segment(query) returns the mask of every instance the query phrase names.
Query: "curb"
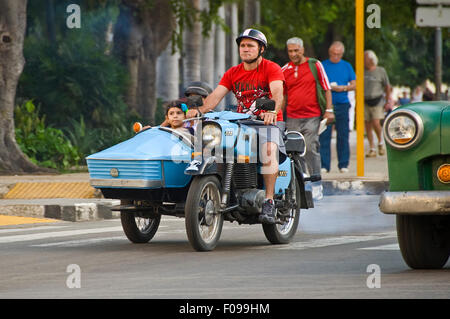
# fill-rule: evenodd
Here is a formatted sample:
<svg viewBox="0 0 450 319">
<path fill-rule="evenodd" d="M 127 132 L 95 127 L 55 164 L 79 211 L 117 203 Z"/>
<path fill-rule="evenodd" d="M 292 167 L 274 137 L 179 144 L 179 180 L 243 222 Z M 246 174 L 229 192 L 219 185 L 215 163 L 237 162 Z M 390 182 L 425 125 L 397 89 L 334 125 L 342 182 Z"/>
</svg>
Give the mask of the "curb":
<svg viewBox="0 0 450 319">
<path fill-rule="evenodd" d="M 336 180 L 322 180 L 323 190 L 323 195 L 379 195 L 388 190 L 389 188 L 389 181 L 378 181 L 356 180 L 344 180 L 340 181 Z"/>
<path fill-rule="evenodd" d="M 0 202 L 0 212 L 4 215 L 55 219 L 74 222 L 99 220 L 120 218 L 120 213 L 111 211 L 111 206 L 120 204 L 120 200 L 108 200 L 90 201 L 80 200 L 71 202 L 66 199 L 49 199 L 47 200 L 35 201 L 27 200 L 4 200 Z"/>
</svg>

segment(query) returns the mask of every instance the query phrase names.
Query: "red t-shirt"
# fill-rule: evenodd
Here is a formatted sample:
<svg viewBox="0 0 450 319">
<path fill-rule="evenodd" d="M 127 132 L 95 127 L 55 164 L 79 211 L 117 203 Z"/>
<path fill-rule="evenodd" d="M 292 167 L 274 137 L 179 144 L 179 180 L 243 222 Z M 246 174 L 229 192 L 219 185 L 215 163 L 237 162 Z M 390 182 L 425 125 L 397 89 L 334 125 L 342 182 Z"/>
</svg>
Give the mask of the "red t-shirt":
<svg viewBox="0 0 450 319">
<path fill-rule="evenodd" d="M 286 82 L 287 103 L 286 110 L 287 116 L 291 118 L 308 118 L 321 116 L 321 111 L 320 106 L 317 100 L 316 84 L 314 76 L 311 71 L 308 62 L 309 58 L 307 58 L 306 62 L 296 65 L 292 62 L 287 63 L 282 69 Z M 324 90 L 330 90 L 331 88 L 325 71 L 319 60 L 316 64 L 319 82 Z"/>
<path fill-rule="evenodd" d="M 269 85 L 273 81 L 278 80 L 285 81 L 283 74 L 279 65 L 269 60 L 263 59 L 256 69 L 248 71 L 244 69 L 244 64 L 242 63 L 229 69 L 222 78 L 219 84 L 225 87 L 234 93 L 238 103 L 237 108 L 237 112 L 258 115 L 264 111 L 256 109 L 255 100 L 262 97 L 272 98 Z M 277 121 L 283 121 L 283 115 L 281 109 L 277 115 Z"/>
</svg>

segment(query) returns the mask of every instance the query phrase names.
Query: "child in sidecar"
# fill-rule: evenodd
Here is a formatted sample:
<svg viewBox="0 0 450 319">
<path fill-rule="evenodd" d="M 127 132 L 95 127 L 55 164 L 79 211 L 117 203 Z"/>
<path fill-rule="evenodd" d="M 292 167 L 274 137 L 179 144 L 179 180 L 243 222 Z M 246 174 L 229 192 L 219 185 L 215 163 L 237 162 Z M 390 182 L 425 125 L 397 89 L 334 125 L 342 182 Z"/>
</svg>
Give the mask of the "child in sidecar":
<svg viewBox="0 0 450 319">
<path fill-rule="evenodd" d="M 168 127 L 172 129 L 176 130 L 183 134 L 188 135 L 194 135 L 194 129 L 191 121 L 185 122 L 186 118 L 186 113 L 188 110 L 188 106 L 189 102 L 185 99 L 181 99 L 177 100 L 171 101 L 167 104 L 165 114 L 165 121 L 161 125 L 161 127 Z M 152 127 L 148 125 L 143 128 L 140 123 L 136 122 L 133 128 L 136 133 L 147 129 Z"/>
<path fill-rule="evenodd" d="M 182 101 L 189 108 L 196 107 L 202 105 L 207 96 L 212 92 L 212 88 L 205 82 L 198 81 L 194 81 L 189 84 L 186 88 L 184 94 L 187 99 L 181 99 L 171 102 L 176 104 L 176 101 Z M 152 127 L 148 125 L 143 127 L 139 124 L 135 123 L 134 131 L 137 133 L 142 130 Z M 167 116 L 168 108 L 166 111 L 166 117 L 164 121 L 159 125 L 162 127 L 171 127 Z M 187 128 L 191 127 L 195 129 L 195 123 L 191 121 L 189 122 L 185 122 L 184 125 Z M 197 97 L 202 101 L 195 100 L 195 97 Z M 169 101 L 168 105 L 169 107 L 171 103 Z"/>
</svg>

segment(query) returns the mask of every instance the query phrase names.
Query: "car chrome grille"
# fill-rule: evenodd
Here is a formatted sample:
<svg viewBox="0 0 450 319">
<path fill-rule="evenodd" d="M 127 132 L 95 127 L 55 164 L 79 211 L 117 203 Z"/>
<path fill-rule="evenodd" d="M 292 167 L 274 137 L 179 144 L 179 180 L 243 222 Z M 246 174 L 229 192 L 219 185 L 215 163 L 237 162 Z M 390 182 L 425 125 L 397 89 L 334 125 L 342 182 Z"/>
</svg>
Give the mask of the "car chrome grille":
<svg viewBox="0 0 450 319">
<path fill-rule="evenodd" d="M 162 172 L 161 161 L 149 160 L 106 160 L 88 159 L 87 163 L 91 180 L 92 179 L 128 179 L 151 180 L 162 180 Z"/>
</svg>

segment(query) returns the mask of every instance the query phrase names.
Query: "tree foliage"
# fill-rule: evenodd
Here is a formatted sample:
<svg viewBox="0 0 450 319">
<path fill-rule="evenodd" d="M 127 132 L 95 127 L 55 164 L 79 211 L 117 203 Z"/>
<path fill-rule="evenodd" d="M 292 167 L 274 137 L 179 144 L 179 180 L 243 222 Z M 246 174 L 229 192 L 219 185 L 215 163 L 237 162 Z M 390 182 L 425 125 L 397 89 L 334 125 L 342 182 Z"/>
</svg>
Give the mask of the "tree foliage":
<svg viewBox="0 0 450 319">
<path fill-rule="evenodd" d="M 264 19 L 260 27 L 268 36 L 271 47 L 269 51 L 269 56 L 275 59 L 278 63 L 283 64 L 288 60 L 285 50 L 285 43 L 288 38 L 295 36 L 301 37 L 304 41 L 307 55 L 316 57 L 322 60 L 328 58 L 327 50 L 332 41 L 341 40 L 345 45 L 346 49 L 344 58 L 352 62 L 354 61 L 355 0 L 330 0 L 310 1 L 294 0 L 290 1 L 274 0 L 260 0 Z M 434 80 L 434 28 L 419 28 L 415 26 L 415 11 L 418 5 L 415 0 L 377 0 L 369 2 L 379 6 L 381 15 L 381 28 L 365 28 L 365 48 L 374 50 L 379 58 L 379 63 L 387 69 L 392 83 L 398 85 L 414 86 L 420 84 L 427 79 Z M 445 27 L 442 31 L 443 37 L 443 82 L 449 82 L 450 73 L 449 32 Z M 366 12 L 365 19 L 369 17 L 372 12 Z M 366 10 L 369 3 L 365 2 Z"/>
</svg>

